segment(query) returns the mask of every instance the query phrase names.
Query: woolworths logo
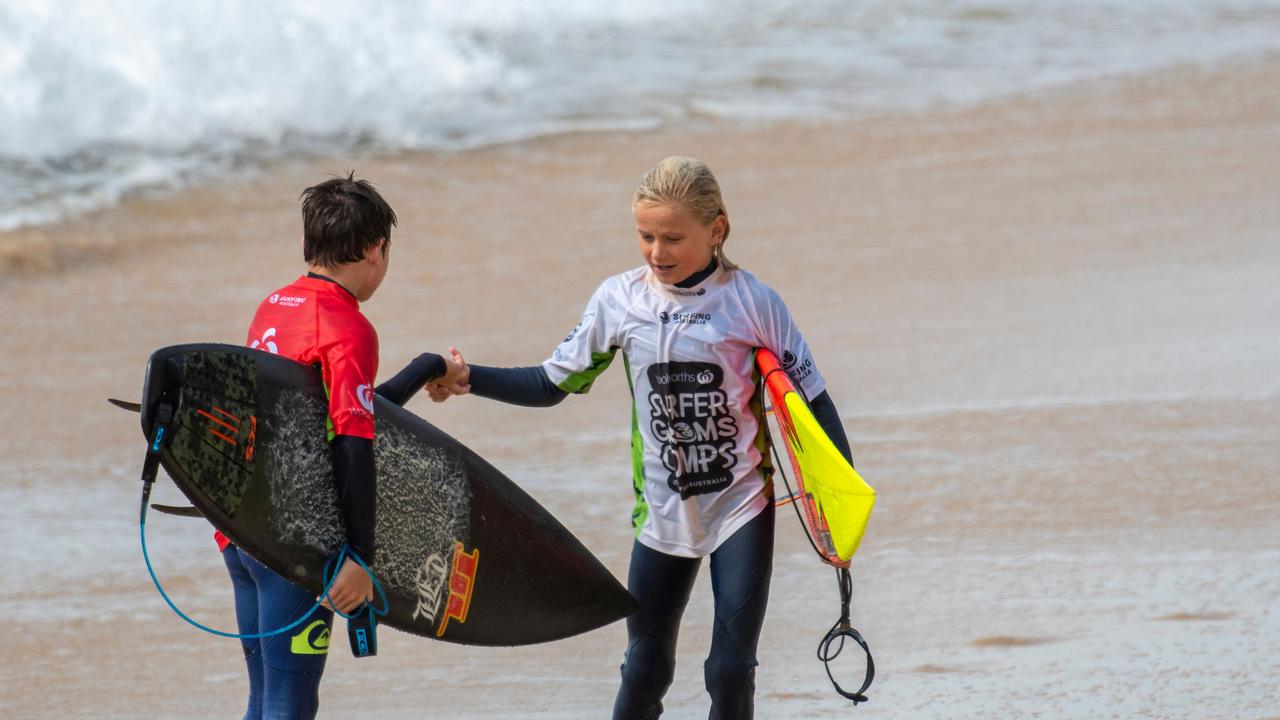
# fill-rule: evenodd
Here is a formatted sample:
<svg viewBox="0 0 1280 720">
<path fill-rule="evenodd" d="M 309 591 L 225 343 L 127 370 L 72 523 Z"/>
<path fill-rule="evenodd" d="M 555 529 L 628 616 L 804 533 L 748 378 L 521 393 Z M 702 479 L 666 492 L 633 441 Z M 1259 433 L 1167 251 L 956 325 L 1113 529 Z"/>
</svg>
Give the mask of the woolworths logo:
<svg viewBox="0 0 1280 720">
<path fill-rule="evenodd" d="M 668 473 L 667 485 L 684 499 L 696 495 L 718 492 L 729 486 L 733 479 L 732 469 L 737 464 L 736 442 L 739 432 L 723 383 L 724 371 L 719 365 L 701 362 L 654 363 L 646 369 L 651 388 L 649 395 L 649 433 L 657 442 L 659 457 Z"/>
<path fill-rule="evenodd" d="M 711 369 L 704 369 L 698 372 L 683 370 L 678 370 L 667 373 L 655 373 L 652 378 L 654 387 L 667 386 L 673 383 L 709 385 L 715 382 L 717 376 Z"/>
</svg>

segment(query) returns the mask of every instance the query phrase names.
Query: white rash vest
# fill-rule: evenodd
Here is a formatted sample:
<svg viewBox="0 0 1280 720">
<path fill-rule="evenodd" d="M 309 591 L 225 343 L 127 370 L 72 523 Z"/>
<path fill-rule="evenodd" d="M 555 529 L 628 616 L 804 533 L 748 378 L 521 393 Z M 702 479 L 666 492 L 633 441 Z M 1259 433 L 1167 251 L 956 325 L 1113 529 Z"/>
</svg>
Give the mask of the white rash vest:
<svg viewBox="0 0 1280 720">
<path fill-rule="evenodd" d="M 606 279 L 591 298 L 579 324 L 542 365 L 551 381 L 568 393 L 585 393 L 622 349 L 633 399 L 632 428 L 633 480 L 637 501 L 632 517 L 637 539 L 648 547 L 674 556 L 705 557 L 772 501 L 771 468 L 767 458 L 768 439 L 756 391 L 755 348 L 772 349 L 807 398 L 817 397 L 826 387 L 807 345 L 779 295 L 747 271 L 718 269 L 691 289 L 662 284 L 646 266 Z"/>
</svg>

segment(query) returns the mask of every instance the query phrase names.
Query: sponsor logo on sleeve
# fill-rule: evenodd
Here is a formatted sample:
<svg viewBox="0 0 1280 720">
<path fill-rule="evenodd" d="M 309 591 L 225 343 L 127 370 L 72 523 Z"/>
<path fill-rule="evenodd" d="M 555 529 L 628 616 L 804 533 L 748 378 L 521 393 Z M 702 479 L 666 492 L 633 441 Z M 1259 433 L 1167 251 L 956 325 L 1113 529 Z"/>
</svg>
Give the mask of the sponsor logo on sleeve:
<svg viewBox="0 0 1280 720">
<path fill-rule="evenodd" d="M 359 384 L 355 390 L 356 397 L 362 407 L 371 415 L 374 413 L 374 390 L 369 384 Z"/>
<path fill-rule="evenodd" d="M 584 315 L 577 325 L 575 326 L 555 349 L 553 352 L 552 359 L 557 362 L 567 362 L 568 354 L 564 349 L 566 344 L 573 340 L 578 334 L 588 319 L 589 315 Z"/>
<path fill-rule="evenodd" d="M 586 315 L 579 322 L 568 334 L 562 341 L 562 344 L 570 341 L 576 337 L 586 320 Z"/>
<path fill-rule="evenodd" d="M 261 338 L 253 341 L 250 345 L 250 349 L 263 349 L 273 354 L 278 354 L 278 347 L 273 339 L 277 334 L 277 329 L 273 327 L 267 329 L 263 334 Z"/>
<path fill-rule="evenodd" d="M 798 385 L 813 373 L 814 367 L 812 358 L 807 356 L 802 361 L 793 353 L 789 350 L 785 350 L 783 355 L 782 362 L 783 367 L 794 383 Z"/>
<path fill-rule="evenodd" d="M 738 460 L 736 448 L 739 429 L 729 406 L 727 393 L 723 388 L 724 369 L 718 365 L 701 362 L 654 363 L 647 370 L 651 389 L 649 397 L 650 431 L 659 444 L 659 455 L 668 475 L 668 486 L 683 498 L 722 491 L 732 483 L 734 475 L 732 471 Z"/>
</svg>

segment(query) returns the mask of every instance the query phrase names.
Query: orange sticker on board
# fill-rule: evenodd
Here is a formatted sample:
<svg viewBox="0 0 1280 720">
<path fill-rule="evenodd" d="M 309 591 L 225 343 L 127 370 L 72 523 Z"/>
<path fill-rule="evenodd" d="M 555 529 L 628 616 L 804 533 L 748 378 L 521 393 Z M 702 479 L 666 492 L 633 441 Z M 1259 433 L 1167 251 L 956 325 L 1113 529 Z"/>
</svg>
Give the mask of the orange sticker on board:
<svg viewBox="0 0 1280 720">
<path fill-rule="evenodd" d="M 478 564 L 479 548 L 467 553 L 462 542 L 456 542 L 448 588 L 449 594 L 446 602 L 445 615 L 436 632 L 437 637 L 442 637 L 451 618 L 461 623 L 465 623 L 469 610 Z"/>
</svg>

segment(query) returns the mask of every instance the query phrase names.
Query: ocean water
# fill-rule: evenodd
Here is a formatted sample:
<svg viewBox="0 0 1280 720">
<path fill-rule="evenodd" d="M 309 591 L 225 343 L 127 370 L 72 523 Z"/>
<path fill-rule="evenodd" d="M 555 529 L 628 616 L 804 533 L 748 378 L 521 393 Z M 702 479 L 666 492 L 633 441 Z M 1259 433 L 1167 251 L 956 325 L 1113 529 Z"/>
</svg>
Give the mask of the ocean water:
<svg viewBox="0 0 1280 720">
<path fill-rule="evenodd" d="M 401 0 L 370 4 L 291 0 L 277 2 L 0 0 L 0 231 L 63 220 L 145 189 L 179 187 L 254 168 L 286 156 L 460 149 L 573 131 L 642 129 L 705 119 L 752 122 L 794 118 L 845 117 L 962 103 L 1089 78 L 1275 51 L 1280 45 L 1280 0 L 651 0 L 602 3 L 591 0 Z"/>
</svg>

